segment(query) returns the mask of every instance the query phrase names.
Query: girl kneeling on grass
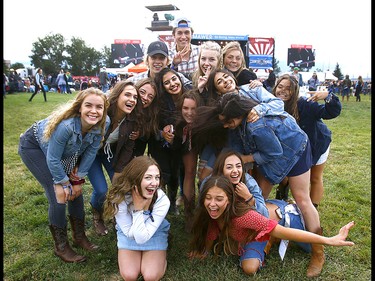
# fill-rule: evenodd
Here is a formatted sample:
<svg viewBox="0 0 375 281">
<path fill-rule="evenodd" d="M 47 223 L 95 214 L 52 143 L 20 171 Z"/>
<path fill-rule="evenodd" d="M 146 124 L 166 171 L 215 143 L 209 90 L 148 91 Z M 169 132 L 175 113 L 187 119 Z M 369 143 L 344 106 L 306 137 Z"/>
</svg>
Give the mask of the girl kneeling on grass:
<svg viewBox="0 0 375 281">
<path fill-rule="evenodd" d="M 137 280 L 140 273 L 144 280 L 159 280 L 164 276 L 167 265 L 166 252 L 168 245 L 168 235 L 170 226 L 169 222 L 165 219 L 170 206 L 170 202 L 167 196 L 160 188 L 160 168 L 156 161 L 147 155 L 134 158 L 127 164 L 119 176 L 114 179 L 112 184 L 113 186 L 108 192 L 107 197 L 104 203 L 104 216 L 109 219 L 115 216 L 116 222 L 118 254 L 118 261 L 120 273 L 123 279 L 128 281 Z"/>
<path fill-rule="evenodd" d="M 250 241 L 265 241 L 272 237 L 299 242 L 318 244 L 323 244 L 333 246 L 353 246 L 354 242 L 346 241 L 350 229 L 354 226 L 354 222 L 351 222 L 341 228 L 339 232 L 336 236 L 330 237 L 321 236 L 307 231 L 283 227 L 275 220 L 269 219 L 260 214 L 242 200 L 238 198 L 232 184 L 229 179 L 224 176 L 213 176 L 204 184 L 200 193 L 196 210 L 191 236 L 189 258 L 206 258 L 212 249 L 216 256 L 222 251 L 228 255 L 234 255 L 243 251 L 243 246 Z"/>
</svg>

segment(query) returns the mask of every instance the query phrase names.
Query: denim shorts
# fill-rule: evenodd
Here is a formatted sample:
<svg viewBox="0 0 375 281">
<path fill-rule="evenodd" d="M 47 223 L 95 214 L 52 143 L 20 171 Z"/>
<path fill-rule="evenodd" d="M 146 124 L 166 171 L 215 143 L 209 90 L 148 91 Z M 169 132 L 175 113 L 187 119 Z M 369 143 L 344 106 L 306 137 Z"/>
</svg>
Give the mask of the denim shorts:
<svg viewBox="0 0 375 281">
<path fill-rule="evenodd" d="M 282 215 L 282 219 L 279 220 L 278 224 L 284 226 L 285 228 L 286 224 L 285 216 L 286 212 L 289 217 L 290 221 L 290 223 L 289 227 L 291 228 L 298 229 L 306 231 L 306 230 L 302 215 L 299 209 L 296 204 L 289 204 L 288 202 L 281 200 L 274 199 L 270 199 L 265 201 L 276 205 L 280 208 L 280 210 Z M 305 251 L 309 253 L 311 252 L 311 243 L 294 242 L 299 246 Z M 288 205 L 292 205 L 293 212 L 285 211 L 285 207 Z"/>
<path fill-rule="evenodd" d="M 117 243 L 118 249 L 133 250 L 143 251 L 154 250 L 167 250 L 168 244 L 168 235 L 170 227 L 170 223 L 164 219 L 158 229 L 150 239 L 146 242 L 142 244 L 136 243 L 135 239 L 127 237 L 122 231 L 120 227 L 116 223 L 117 237 Z"/>
<path fill-rule="evenodd" d="M 243 250 L 240 257 L 240 265 L 242 268 L 242 261 L 248 259 L 255 258 L 259 260 L 260 264 L 260 270 L 264 264 L 264 260 L 265 256 L 264 249 L 267 244 L 268 241 L 259 242 L 257 241 L 253 241 L 244 245 L 242 250 Z"/>
</svg>

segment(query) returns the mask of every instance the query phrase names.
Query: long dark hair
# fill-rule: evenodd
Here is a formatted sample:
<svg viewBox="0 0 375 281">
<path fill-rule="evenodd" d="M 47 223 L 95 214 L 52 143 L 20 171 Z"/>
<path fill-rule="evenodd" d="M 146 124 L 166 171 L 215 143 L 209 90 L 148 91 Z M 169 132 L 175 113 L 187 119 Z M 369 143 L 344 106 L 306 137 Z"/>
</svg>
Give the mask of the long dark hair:
<svg viewBox="0 0 375 281">
<path fill-rule="evenodd" d="M 239 217 L 251 210 L 250 206 L 237 200 L 237 196 L 229 179 L 224 176 L 212 176 L 205 182 L 199 195 L 198 202 L 195 212 L 190 242 L 189 245 L 191 251 L 195 251 L 201 253 L 203 253 L 209 249 L 205 248 L 206 244 L 207 234 L 209 227 L 213 222 L 206 209 L 205 204 L 206 195 L 211 187 L 218 187 L 224 191 L 228 198 L 228 204 L 222 215 L 223 217 L 223 227 L 220 232 L 217 242 L 214 248 L 215 255 L 218 255 L 223 249 L 225 254 L 237 254 L 238 244 L 230 235 L 232 221 L 235 217 Z M 249 229 L 249 233 L 253 238 L 255 232 Z"/>
<path fill-rule="evenodd" d="M 142 123 L 143 118 L 142 107 L 142 103 L 138 90 L 133 82 L 124 80 L 116 83 L 114 87 L 111 91 L 108 97 L 109 105 L 108 111 L 108 115 L 111 119 L 111 124 L 112 126 L 114 121 L 113 117 L 116 116 L 116 115 L 119 110 L 117 104 L 119 97 L 123 91 L 124 91 L 125 87 L 129 85 L 134 87 L 136 89 L 137 93 L 137 103 L 133 111 L 131 112 L 129 117 L 132 117 L 135 121 L 136 125 L 134 129 L 135 130 L 140 130 L 141 136 L 143 128 Z"/>
<path fill-rule="evenodd" d="M 158 91 L 157 86 L 153 79 L 149 77 L 148 77 L 138 81 L 135 85 L 139 93 L 140 89 L 145 85 L 149 84 L 152 87 L 155 92 L 155 96 L 152 102 L 148 107 L 144 108 L 142 108 L 144 121 L 143 124 L 143 136 L 147 139 L 149 138 L 151 134 L 158 135 L 159 131 L 159 122 L 158 118 L 159 104 L 159 95 Z"/>
<path fill-rule="evenodd" d="M 288 101 L 284 101 L 284 107 L 285 111 L 291 115 L 296 119 L 297 123 L 299 122 L 298 100 L 300 98 L 299 93 L 299 85 L 297 80 L 293 75 L 285 74 L 279 77 L 272 91 L 272 94 L 276 96 L 276 94 L 277 88 L 281 81 L 285 80 L 289 80 L 290 82 L 290 93 L 291 97 Z"/>
<path fill-rule="evenodd" d="M 230 71 L 224 68 L 219 69 L 219 68 L 212 70 L 207 80 L 208 103 L 210 105 L 214 105 L 217 101 L 222 95 L 222 94 L 217 91 L 215 84 L 215 77 L 217 73 L 223 73 L 233 78 L 236 84 L 236 89 L 240 88 L 237 85 L 237 80 L 233 73 Z"/>
</svg>

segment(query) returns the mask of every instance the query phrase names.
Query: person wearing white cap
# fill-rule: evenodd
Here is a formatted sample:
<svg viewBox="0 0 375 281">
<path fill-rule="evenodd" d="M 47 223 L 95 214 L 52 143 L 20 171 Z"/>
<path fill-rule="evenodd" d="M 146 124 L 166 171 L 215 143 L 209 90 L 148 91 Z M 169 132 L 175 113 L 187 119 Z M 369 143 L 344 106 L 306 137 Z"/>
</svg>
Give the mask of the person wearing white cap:
<svg viewBox="0 0 375 281">
<path fill-rule="evenodd" d="M 199 46 L 191 44 L 191 39 L 194 31 L 189 20 L 185 18 L 179 18 L 174 22 L 174 26 L 172 32 L 174 39 L 174 44 L 170 50 L 170 54 L 172 59 L 171 68 L 183 74 L 190 80 L 193 73 L 198 67 Z"/>
</svg>

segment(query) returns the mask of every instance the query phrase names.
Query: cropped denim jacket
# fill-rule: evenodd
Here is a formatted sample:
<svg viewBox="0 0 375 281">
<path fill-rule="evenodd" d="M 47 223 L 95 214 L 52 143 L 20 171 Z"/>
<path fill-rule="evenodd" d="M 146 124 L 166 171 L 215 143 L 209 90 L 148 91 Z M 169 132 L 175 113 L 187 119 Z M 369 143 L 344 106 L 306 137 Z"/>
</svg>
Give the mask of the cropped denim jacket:
<svg viewBox="0 0 375 281">
<path fill-rule="evenodd" d="M 101 132 L 100 128 L 94 128 L 82 138 L 81 122 L 80 117 L 74 117 L 60 121 L 47 143 L 43 141 L 43 132 L 49 119 L 44 119 L 37 122 L 36 129 L 39 146 L 46 156 L 47 164 L 52 175 L 54 183 L 61 183 L 66 182 L 70 179 L 65 172 L 61 160 L 71 156 L 77 153 L 80 158 L 78 173 L 78 177 L 85 177 L 98 151 L 102 138 Z M 107 116 L 106 123 L 106 127 L 107 129 L 110 121 Z"/>
<path fill-rule="evenodd" d="M 230 147 L 246 155 L 252 154 L 255 161 L 268 181 L 274 184 L 280 183 L 295 165 L 306 148 L 308 142 L 308 138 L 305 132 L 299 127 L 294 118 L 285 112 L 282 116 L 268 116 L 262 117 L 253 123 L 247 123 L 245 117 L 241 125 L 230 131 L 229 138 Z"/>
</svg>

